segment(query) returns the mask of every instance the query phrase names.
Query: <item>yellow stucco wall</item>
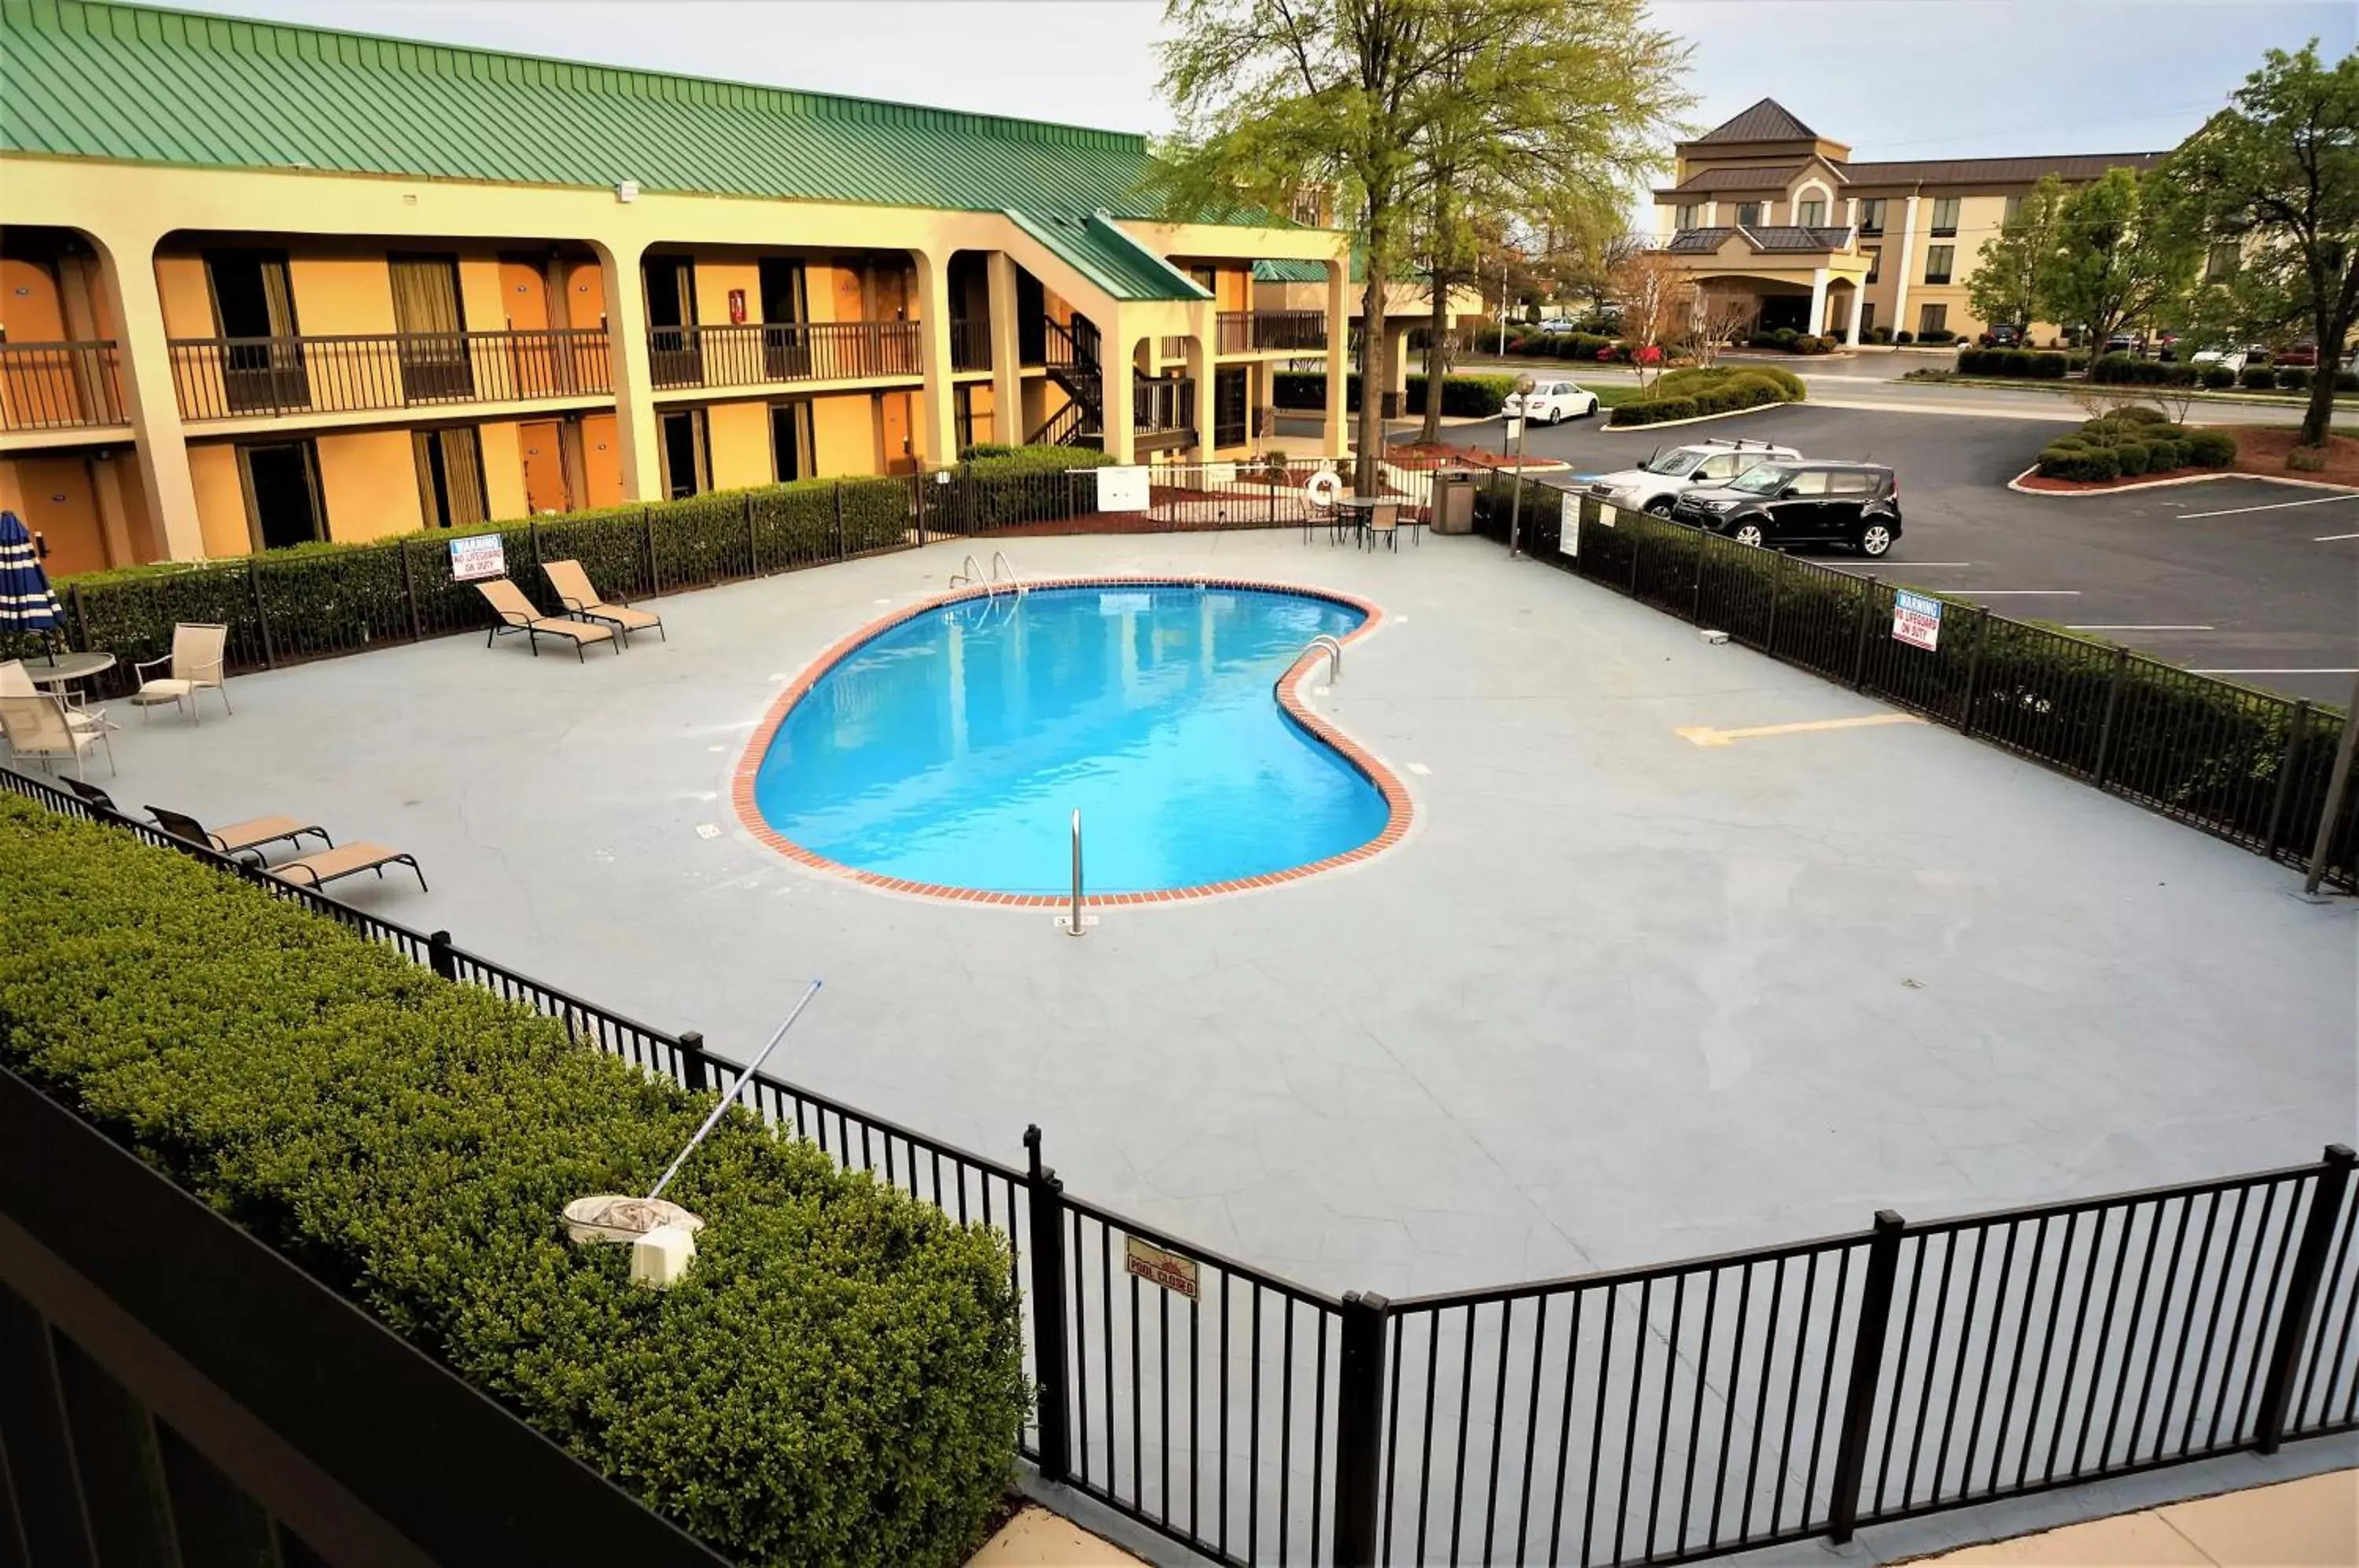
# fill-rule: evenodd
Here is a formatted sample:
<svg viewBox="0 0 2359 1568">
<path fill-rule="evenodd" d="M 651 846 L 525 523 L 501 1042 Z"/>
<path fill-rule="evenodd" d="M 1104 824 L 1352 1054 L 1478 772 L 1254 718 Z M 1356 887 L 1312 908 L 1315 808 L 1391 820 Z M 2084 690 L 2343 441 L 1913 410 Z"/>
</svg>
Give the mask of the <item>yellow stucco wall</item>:
<svg viewBox="0 0 2359 1568">
<path fill-rule="evenodd" d="M 288 270 L 297 324 L 305 336 L 391 332 L 397 329 L 389 271 L 383 255 L 308 256 L 299 252 L 288 257 Z"/>
<path fill-rule="evenodd" d="M 712 488 L 724 490 L 769 484 L 773 481 L 774 468 L 769 441 L 767 403 L 760 401 L 740 401 L 712 405 L 707 411 L 708 458 Z"/>
<path fill-rule="evenodd" d="M 823 476 L 858 476 L 877 474 L 876 452 L 877 431 L 873 398 L 865 393 L 815 397 L 811 400 L 817 473 Z"/>
<path fill-rule="evenodd" d="M 252 535 L 234 445 L 224 442 L 191 445 L 188 453 L 206 554 L 210 556 L 242 555 L 253 550 Z"/>
<path fill-rule="evenodd" d="M 733 290 L 743 290 L 745 321 L 749 323 L 760 321 L 759 269 L 752 259 L 708 259 L 698 257 L 695 267 L 696 317 L 701 325 L 723 326 L 731 323 L 727 295 Z"/>
<path fill-rule="evenodd" d="M 517 421 L 487 421 L 478 426 L 479 449 L 489 517 L 495 520 L 527 517 L 530 510 L 525 489 L 523 458 Z"/>
<path fill-rule="evenodd" d="M 192 254 L 160 254 L 155 257 L 154 267 L 167 333 L 173 338 L 210 337 L 215 334 L 215 323 L 207 278 L 201 258 Z"/>
<path fill-rule="evenodd" d="M 322 504 L 328 538 L 341 541 L 363 541 L 419 530 L 423 525 L 412 439 L 408 430 L 341 432 L 319 437 L 316 446 Z"/>
</svg>

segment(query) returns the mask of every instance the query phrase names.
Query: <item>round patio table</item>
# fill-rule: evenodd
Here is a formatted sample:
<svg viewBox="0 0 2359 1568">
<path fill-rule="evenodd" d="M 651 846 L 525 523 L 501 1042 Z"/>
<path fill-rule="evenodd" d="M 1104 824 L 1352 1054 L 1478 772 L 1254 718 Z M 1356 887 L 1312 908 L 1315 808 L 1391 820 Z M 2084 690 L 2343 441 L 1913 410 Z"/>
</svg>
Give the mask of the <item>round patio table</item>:
<svg viewBox="0 0 2359 1568">
<path fill-rule="evenodd" d="M 101 651 L 66 653 L 49 658 L 27 659 L 21 661 L 28 677 L 36 686 L 64 686 L 95 676 L 114 668 L 117 661 L 112 653 Z"/>
</svg>

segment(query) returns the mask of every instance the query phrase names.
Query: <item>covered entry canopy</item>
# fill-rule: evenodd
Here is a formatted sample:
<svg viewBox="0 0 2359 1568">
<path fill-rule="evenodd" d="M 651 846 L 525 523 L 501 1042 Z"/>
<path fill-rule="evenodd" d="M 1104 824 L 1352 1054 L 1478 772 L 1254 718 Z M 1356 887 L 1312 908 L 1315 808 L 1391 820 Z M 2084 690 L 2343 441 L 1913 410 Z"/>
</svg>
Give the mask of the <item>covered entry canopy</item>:
<svg viewBox="0 0 2359 1568">
<path fill-rule="evenodd" d="M 1875 258 L 1856 249 L 1854 230 L 1843 226 L 1729 226 L 1689 229 L 1675 234 L 1666 250 L 1681 258 L 1701 294 L 1713 299 L 1747 294 L 1760 303 L 1756 315 L 1763 327 L 1788 326 L 1817 335 L 1840 328 L 1852 342 L 1857 339 L 1862 289 Z"/>
</svg>

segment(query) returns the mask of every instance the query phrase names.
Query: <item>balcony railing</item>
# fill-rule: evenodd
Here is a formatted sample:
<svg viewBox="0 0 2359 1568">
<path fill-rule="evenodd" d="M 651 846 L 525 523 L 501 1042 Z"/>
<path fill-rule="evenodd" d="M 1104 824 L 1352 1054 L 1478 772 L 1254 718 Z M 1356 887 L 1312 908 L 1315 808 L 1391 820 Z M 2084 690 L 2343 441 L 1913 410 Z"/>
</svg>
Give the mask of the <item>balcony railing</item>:
<svg viewBox="0 0 2359 1568">
<path fill-rule="evenodd" d="M 957 372 L 984 371 L 991 369 L 991 344 L 988 321 L 955 319 L 951 326 L 952 369 Z"/>
<path fill-rule="evenodd" d="M 1184 431 L 1194 429 L 1196 382 L 1190 377 L 1153 379 L 1142 377 L 1135 379 L 1133 427 L 1136 432 L 1147 433 Z"/>
<path fill-rule="evenodd" d="M 114 426 L 127 422 L 120 390 L 117 344 L 112 341 L 0 343 L 0 431 L 54 430 Z"/>
<path fill-rule="evenodd" d="M 1325 312 L 1315 310 L 1287 311 L 1223 311 L 1217 316 L 1218 354 L 1239 354 L 1267 351 L 1323 350 L 1328 341 Z"/>
<path fill-rule="evenodd" d="M 611 371 L 606 333 L 603 328 L 489 332 L 410 333 L 174 340 L 168 346 L 182 418 L 194 421 L 292 413 L 338 413 L 479 402 L 506 402 L 610 393 Z"/>
<path fill-rule="evenodd" d="M 653 329 L 649 333 L 652 379 L 657 387 L 751 386 L 767 383 L 916 376 L 922 373 L 920 323 L 903 320 L 891 322 L 759 323 Z"/>
</svg>

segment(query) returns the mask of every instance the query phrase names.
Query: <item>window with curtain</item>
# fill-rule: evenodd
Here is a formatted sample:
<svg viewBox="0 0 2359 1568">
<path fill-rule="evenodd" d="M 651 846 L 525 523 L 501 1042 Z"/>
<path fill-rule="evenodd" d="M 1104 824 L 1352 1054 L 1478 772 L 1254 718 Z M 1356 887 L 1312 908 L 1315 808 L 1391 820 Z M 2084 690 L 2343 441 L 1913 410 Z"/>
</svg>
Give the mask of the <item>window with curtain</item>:
<svg viewBox="0 0 2359 1568">
<path fill-rule="evenodd" d="M 1919 335 L 1942 332 L 1946 330 L 1947 304 L 1927 304 L 1920 307 Z"/>
<path fill-rule="evenodd" d="M 1947 236 L 1955 235 L 1958 227 L 1961 201 L 1959 198 L 1938 198 L 1933 204 L 1931 231 L 1935 235 Z"/>
<path fill-rule="evenodd" d="M 413 451 L 420 493 L 421 516 L 429 528 L 466 528 L 478 527 L 487 520 L 488 513 L 477 431 L 470 426 L 413 432 Z"/>
<path fill-rule="evenodd" d="M 474 388 L 464 331 L 457 258 L 454 255 L 395 255 L 388 261 L 397 332 L 397 354 L 405 404 L 458 401 L 473 397 Z"/>
<path fill-rule="evenodd" d="M 1867 199 L 1859 203 L 1859 231 L 1865 235 L 1875 235 L 1884 233 L 1886 202 L 1884 199 Z"/>
<path fill-rule="evenodd" d="M 1927 250 L 1927 259 L 1924 281 L 1928 284 L 1948 284 L 1951 279 L 1955 249 L 1953 245 L 1930 245 Z"/>
<path fill-rule="evenodd" d="M 1824 225 L 1827 203 L 1822 199 L 1810 199 L 1798 203 L 1798 222 L 1801 226 L 1811 227 Z"/>
<path fill-rule="evenodd" d="M 1675 229 L 1682 231 L 1698 227 L 1701 209 L 1696 202 L 1678 205 L 1675 214 Z"/>
<path fill-rule="evenodd" d="M 1747 202 L 1739 204 L 1737 221 L 1740 225 L 1752 226 L 1760 224 L 1763 220 L 1763 204 L 1758 202 Z"/>
<path fill-rule="evenodd" d="M 1865 283 L 1872 284 L 1879 281 L 1881 251 L 1880 247 L 1864 247 L 1864 253 L 1868 261 L 1868 269 L 1864 279 Z"/>
</svg>

